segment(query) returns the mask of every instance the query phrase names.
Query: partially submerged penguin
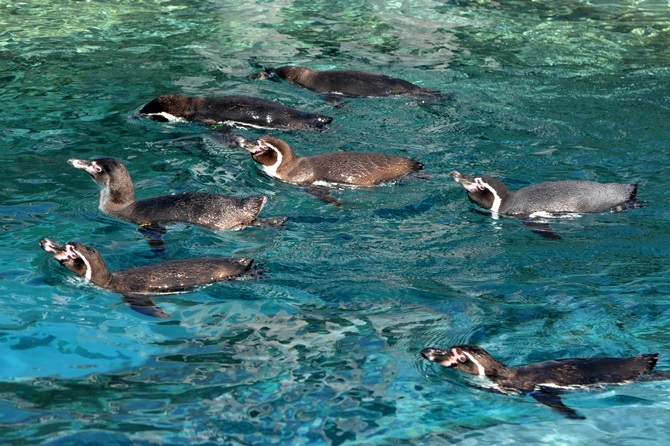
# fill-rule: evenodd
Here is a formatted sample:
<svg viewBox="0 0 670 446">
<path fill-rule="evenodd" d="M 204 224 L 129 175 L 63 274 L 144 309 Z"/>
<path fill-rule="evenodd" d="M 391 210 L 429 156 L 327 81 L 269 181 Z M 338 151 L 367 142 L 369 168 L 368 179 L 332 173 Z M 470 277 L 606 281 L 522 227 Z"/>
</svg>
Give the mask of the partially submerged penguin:
<svg viewBox="0 0 670 446">
<path fill-rule="evenodd" d="M 259 73 L 249 76 L 252 79 L 267 79 L 276 81 L 284 80 L 324 95 L 328 102 L 338 105 L 342 97 L 383 97 L 395 95 L 403 95 L 413 97 L 425 101 L 443 101 L 451 99 L 451 95 L 420 87 L 405 80 L 380 74 L 354 70 L 329 70 L 321 71 L 299 66 L 283 66 L 278 68 L 267 68 Z"/>
<path fill-rule="evenodd" d="M 323 115 L 304 112 L 281 104 L 277 102 L 254 97 L 242 96 L 205 97 L 180 95 L 161 95 L 151 101 L 141 109 L 140 113 L 154 120 L 165 122 L 171 121 L 198 122 L 207 125 L 223 124 L 230 126 L 245 126 L 262 128 L 283 129 L 321 129 L 332 121 L 331 117 Z"/>
<path fill-rule="evenodd" d="M 632 357 L 616 358 L 576 358 L 553 360 L 516 367 L 509 367 L 496 360 L 485 349 L 472 345 L 456 345 L 447 350 L 435 348 L 427 348 L 421 351 L 421 356 L 427 360 L 488 380 L 493 387 L 485 387 L 498 393 L 511 394 L 527 394 L 542 403 L 555 409 L 568 418 L 583 419 L 575 410 L 562 403 L 559 393 L 571 390 L 590 390 L 599 385 L 614 384 L 622 384 L 641 380 L 668 379 L 667 373 L 659 372 L 657 378 L 650 374 L 658 359 L 658 354 L 644 354 Z"/>
<path fill-rule="evenodd" d="M 510 191 L 502 181 L 486 175 L 472 177 L 453 170 L 449 175 L 466 190 L 471 201 L 484 208 L 491 210 L 495 217 L 499 214 L 520 218 L 533 230 L 548 238 L 560 238 L 544 223 L 536 219 L 560 217 L 572 214 L 597 213 L 609 210 L 616 211 L 640 206 L 635 199 L 637 192 L 637 184 L 601 183 L 590 181 L 559 181 L 542 183 L 522 188 L 516 191 Z"/>
<path fill-rule="evenodd" d="M 224 195 L 199 192 L 189 192 L 173 195 L 169 195 L 136 200 L 133 183 L 126 166 L 116 158 L 104 157 L 92 160 L 71 159 L 67 161 L 75 168 L 85 170 L 100 187 L 100 210 L 123 220 L 139 224 L 152 235 L 164 233 L 164 225 L 177 222 L 189 223 L 216 230 L 237 230 L 252 225 L 265 225 L 274 226 L 283 224 L 284 219 L 260 220 L 256 218 L 267 201 L 267 197 L 262 195 L 245 198 L 238 198 Z M 156 243 L 160 244 L 159 236 Z"/>
<path fill-rule="evenodd" d="M 171 294 L 189 291 L 199 286 L 230 280 L 240 276 L 250 270 L 254 259 L 246 258 L 230 258 L 218 257 L 196 258 L 169 261 L 112 272 L 108 270 L 98 251 L 79 242 L 72 242 L 61 245 L 47 238 L 40 240 L 40 247 L 54 257 L 60 264 L 99 287 L 122 294 L 126 303 L 134 310 L 153 317 L 170 317 L 167 313 L 153 302 L 150 296 L 160 294 Z"/>
<path fill-rule="evenodd" d="M 255 144 L 247 147 L 254 160 L 261 165 L 266 174 L 283 181 L 307 187 L 307 191 L 329 203 L 342 204 L 330 195 L 329 187 L 346 186 L 372 186 L 386 181 L 393 180 L 422 169 L 422 164 L 409 158 L 399 156 L 376 153 L 350 152 L 333 152 L 304 157 L 297 156 L 286 141 L 271 136 L 265 136 L 256 140 Z"/>
</svg>

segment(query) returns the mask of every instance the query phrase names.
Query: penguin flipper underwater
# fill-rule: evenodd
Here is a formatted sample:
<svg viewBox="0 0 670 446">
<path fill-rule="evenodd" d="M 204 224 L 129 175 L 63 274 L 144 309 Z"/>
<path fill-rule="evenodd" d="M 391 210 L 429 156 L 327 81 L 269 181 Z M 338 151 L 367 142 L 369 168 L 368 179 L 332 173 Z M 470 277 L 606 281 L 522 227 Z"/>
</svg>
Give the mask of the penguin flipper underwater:
<svg viewBox="0 0 670 446">
<path fill-rule="evenodd" d="M 530 230 L 536 234 L 544 238 L 552 240 L 558 240 L 562 239 L 547 222 L 530 217 L 527 217 L 521 220 L 524 225 Z"/>
<path fill-rule="evenodd" d="M 331 195 L 331 188 L 324 186 L 316 186 L 312 185 L 304 188 L 306 192 L 312 195 L 322 201 L 329 204 L 333 204 L 337 206 L 343 206 L 343 202 Z"/>
<path fill-rule="evenodd" d="M 167 246 L 162 236 L 168 231 L 164 227 L 156 224 L 152 224 L 150 225 L 142 225 L 138 230 L 147 241 L 150 246 L 151 251 L 156 255 L 160 256 L 164 255 L 167 249 Z"/>
<path fill-rule="evenodd" d="M 333 94 L 329 94 L 327 93 L 322 95 L 324 100 L 330 105 L 335 108 L 342 108 L 346 103 L 343 99 L 342 95 Z"/>
<path fill-rule="evenodd" d="M 150 296 L 138 294 L 125 294 L 123 297 L 124 302 L 132 309 L 137 312 L 151 317 L 162 318 L 170 318 L 171 316 L 160 307 L 154 303 Z"/>
<path fill-rule="evenodd" d="M 578 414 L 576 410 L 569 407 L 562 402 L 560 395 L 542 388 L 542 389 L 534 391 L 528 394 L 540 403 L 545 405 L 557 411 L 562 415 L 569 419 L 587 419 L 583 416 Z"/>
<path fill-rule="evenodd" d="M 271 228 L 283 228 L 288 220 L 288 217 L 269 217 L 267 218 L 258 218 L 248 225 L 252 227 Z"/>
</svg>

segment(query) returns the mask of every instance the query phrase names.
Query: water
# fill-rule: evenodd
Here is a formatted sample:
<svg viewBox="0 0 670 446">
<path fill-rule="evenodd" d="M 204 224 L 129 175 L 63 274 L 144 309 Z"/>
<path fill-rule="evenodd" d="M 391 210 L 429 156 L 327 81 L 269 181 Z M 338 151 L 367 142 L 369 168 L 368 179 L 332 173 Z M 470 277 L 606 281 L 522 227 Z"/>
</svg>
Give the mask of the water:
<svg viewBox="0 0 670 446">
<path fill-rule="evenodd" d="M 458 374 L 424 362 L 417 355 L 423 347 L 470 343 L 482 345 L 505 362 L 519 364 L 559 357 L 661 353 L 658 369 L 670 369 L 669 195 L 667 189 L 670 105 L 670 8 L 665 1 L 477 1 L 280 1 L 12 2 L 0 0 L 1 159 L 0 194 L 0 438 L 7 444 L 347 444 L 662 443 L 669 434 L 670 382 L 641 383 L 564 397 L 587 421 L 567 420 L 529 398 L 500 396 L 472 388 Z M 236 195 L 263 193 L 272 198 L 263 215 L 291 218 L 285 230 L 257 228 L 218 233 L 179 224 L 168 232 L 166 258 L 218 255 L 254 257 L 266 273 L 261 279 L 221 284 L 192 293 L 156 299 L 174 318 L 164 321 L 144 317 L 123 306 L 120 297 L 74 278 L 38 247 L 38 239 L 79 240 L 98 248 L 112 270 L 159 261 L 134 227 L 97 211 L 97 186 L 65 160 L 111 155 L 126 160 L 141 197 L 200 189 Z M 271 132 L 289 141 L 301 155 L 336 150 L 380 151 L 417 158 L 431 177 L 365 190 L 337 191 L 344 208 L 324 204 L 294 186 L 267 179 L 245 153 L 219 145 L 202 127 L 135 120 L 140 106 L 161 93 L 254 95 L 336 118 L 327 132 Z M 562 241 L 542 240 L 512 219 L 494 220 L 475 211 L 448 173 L 452 170 L 498 175 L 514 188 L 559 178 L 638 183 L 646 208 L 555 222 Z M 453 92 L 458 100 L 444 105 L 418 105 L 401 98 L 354 100 L 335 110 L 317 95 L 286 84 L 245 80 L 260 68 L 288 63 L 318 68 L 355 68 L 397 76 L 430 88 Z M 246 137 L 261 136 L 264 131 L 243 131 Z"/>
</svg>

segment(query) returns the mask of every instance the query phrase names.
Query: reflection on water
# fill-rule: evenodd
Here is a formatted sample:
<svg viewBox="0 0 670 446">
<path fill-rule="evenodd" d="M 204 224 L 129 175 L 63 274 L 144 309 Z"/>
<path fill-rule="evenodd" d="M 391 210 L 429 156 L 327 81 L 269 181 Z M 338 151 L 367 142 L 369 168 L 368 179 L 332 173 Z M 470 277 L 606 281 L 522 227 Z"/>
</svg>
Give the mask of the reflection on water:
<svg viewBox="0 0 670 446">
<path fill-rule="evenodd" d="M 643 383 L 566 397 L 566 402 L 589 418 L 581 423 L 565 420 L 526 397 L 502 397 L 471 388 L 462 379 L 417 357 L 421 348 L 473 342 L 495 351 L 510 365 L 568 356 L 624 355 L 660 351 L 659 368 L 670 368 L 665 349 L 670 344 L 667 195 L 664 190 L 668 140 L 668 36 L 670 25 L 667 2 L 328 1 L 186 2 L 172 1 L 15 3 L 0 0 L 0 76 L 3 98 L 0 162 L 0 292 L 0 438 L 25 443 L 205 443 L 364 444 L 390 442 L 487 444 L 505 441 L 547 443 L 609 440 L 611 435 L 641 443 L 668 436 L 667 427 L 654 421 L 667 418 L 668 383 Z M 264 214 L 290 216 L 285 229 L 252 228 L 225 234 L 179 224 L 167 231 L 167 259 L 214 255 L 254 257 L 264 272 L 259 279 L 222 284 L 155 301 L 175 317 L 168 321 L 145 318 L 126 308 L 120 297 L 73 277 L 37 247 L 42 236 L 97 245 L 111 270 L 158 261 L 135 226 L 100 213 L 96 185 L 66 164 L 67 158 L 118 157 L 128 164 L 140 198 L 195 189 L 242 196 L 262 193 L 271 197 Z M 380 151 L 415 158 L 424 164 L 426 177 L 368 189 L 334 191 L 345 207 L 327 206 L 299 188 L 264 176 L 246 153 L 219 144 L 216 137 L 197 125 L 156 123 L 136 117 L 141 105 L 161 93 L 255 95 L 335 118 L 330 129 L 322 132 L 273 132 L 307 155 L 333 150 Z M 456 168 L 469 173 L 489 173 L 516 188 L 556 179 L 638 182 L 645 208 L 614 214 L 593 215 L 551 223 L 563 240 L 542 240 L 513 219 L 495 220 L 475 209 L 447 173 Z M 284 83 L 249 81 L 245 77 L 261 68 L 289 63 L 320 69 L 361 69 L 400 77 L 427 88 L 453 92 L 457 100 L 442 105 L 415 104 L 406 98 L 350 99 L 340 109 L 329 106 L 318 94 Z M 240 130 L 249 139 L 264 132 Z"/>
</svg>

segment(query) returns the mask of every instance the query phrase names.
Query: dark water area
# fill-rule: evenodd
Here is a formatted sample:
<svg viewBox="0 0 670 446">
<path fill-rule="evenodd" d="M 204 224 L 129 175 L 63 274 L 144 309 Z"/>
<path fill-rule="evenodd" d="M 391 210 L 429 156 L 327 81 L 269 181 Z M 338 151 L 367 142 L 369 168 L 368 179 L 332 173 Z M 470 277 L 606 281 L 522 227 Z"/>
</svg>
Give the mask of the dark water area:
<svg viewBox="0 0 670 446">
<path fill-rule="evenodd" d="M 496 395 L 471 386 L 471 380 L 418 357 L 423 347 L 476 343 L 511 365 L 564 357 L 619 356 L 660 352 L 659 369 L 670 369 L 670 239 L 667 178 L 670 147 L 670 7 L 666 1 L 472 1 L 253 1 L 104 1 L 0 2 L 0 166 L 0 439 L 2 444 L 521 444 L 662 444 L 669 434 L 670 382 L 640 382 L 562 397 L 587 420 L 568 420 L 529 397 Z M 337 150 L 379 152 L 412 157 L 424 164 L 424 176 L 370 188 L 335 190 L 342 207 L 325 204 L 298 187 L 267 177 L 245 151 L 223 145 L 205 125 L 155 122 L 137 116 L 141 107 L 159 94 L 256 96 L 335 118 L 327 131 L 238 130 L 247 139 L 271 134 L 287 140 L 301 156 Z M 289 217 L 286 227 L 223 232 L 177 223 L 166 232 L 167 252 L 156 257 L 135 225 L 108 216 L 98 209 L 99 190 L 86 174 L 69 166 L 68 158 L 118 157 L 127 164 L 140 198 L 196 190 L 240 196 L 263 194 L 271 198 L 261 215 Z M 173 318 L 157 320 L 132 311 L 117 294 L 98 288 L 64 269 L 37 244 L 45 236 L 60 242 L 79 241 L 97 248 L 112 271 L 166 260 L 206 256 L 253 257 L 264 273 L 261 277 L 204 287 L 195 292 L 154 298 Z M 536 183 L 568 179 L 637 183 L 644 208 L 551 221 L 561 240 L 542 239 L 513 218 L 496 219 L 472 205 L 449 171 L 496 176 L 515 189 Z M 455 94 L 452 102 L 425 105 L 404 97 L 352 99 L 335 109 L 316 93 L 282 83 L 246 79 L 254 71 L 289 64 L 319 69 L 360 69 L 402 78 L 421 86 Z"/>
</svg>

